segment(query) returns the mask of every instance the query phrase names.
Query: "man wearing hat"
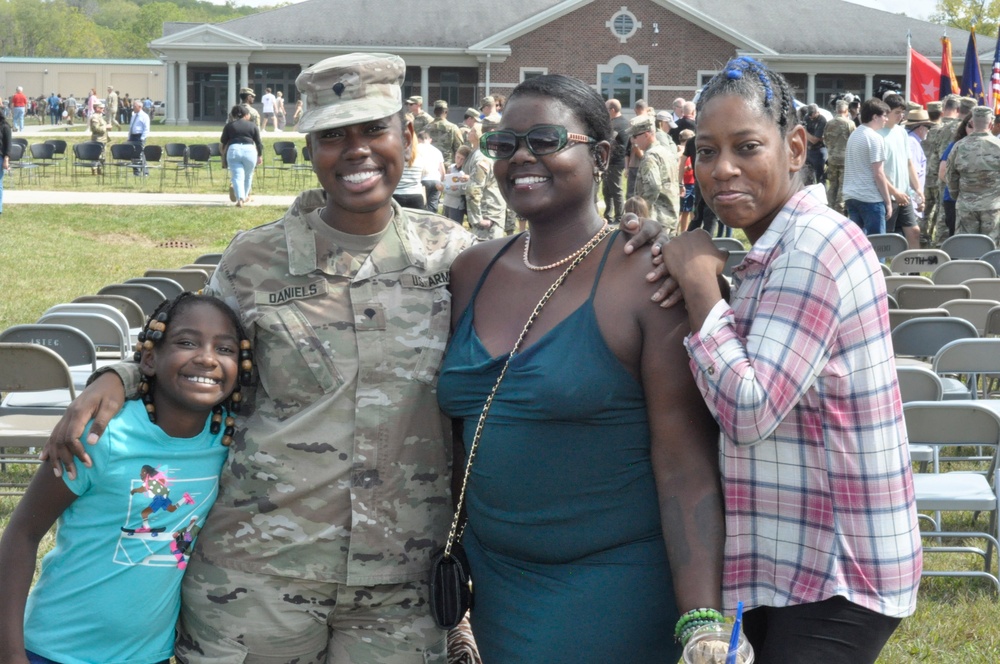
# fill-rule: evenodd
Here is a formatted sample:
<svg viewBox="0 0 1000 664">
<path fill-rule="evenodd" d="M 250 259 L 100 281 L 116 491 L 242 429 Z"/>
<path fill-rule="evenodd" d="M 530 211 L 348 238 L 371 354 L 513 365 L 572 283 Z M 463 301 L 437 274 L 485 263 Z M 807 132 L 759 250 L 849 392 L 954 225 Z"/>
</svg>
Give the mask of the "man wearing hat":
<svg viewBox="0 0 1000 664">
<path fill-rule="evenodd" d="M 470 107 L 466 109 L 463 118 L 463 125 L 459 127 L 460 132 L 462 136 L 464 144 L 469 146 L 474 149 L 478 149 L 478 147 L 471 144 L 469 138 L 470 131 L 475 129 L 477 133 L 481 135 L 481 128 L 479 120 L 480 114 L 477 109 Z"/>
<path fill-rule="evenodd" d="M 653 118 L 646 113 L 634 118 L 630 123 L 630 134 L 633 145 L 643 152 L 643 156 L 638 168 L 635 189 L 635 195 L 645 200 L 649 206 L 651 216 L 662 225 L 666 233 L 671 236 L 676 234 L 680 208 L 679 164 L 676 147 L 672 153 L 656 140 Z"/>
<path fill-rule="evenodd" d="M 926 198 L 927 162 L 923 144 L 929 130 L 934 124 L 930 119 L 928 112 L 921 107 L 909 110 L 904 125 L 907 135 L 907 143 L 909 154 L 909 159 L 916 173 L 917 181 Z M 917 208 L 915 212 L 919 223 L 923 225 L 924 210 Z M 930 179 L 937 179 L 933 173 Z"/>
<path fill-rule="evenodd" d="M 488 122 L 494 124 L 499 124 L 501 116 L 496 109 L 496 99 L 492 96 L 484 96 L 480 103 L 480 120 L 483 122 Z"/>
<path fill-rule="evenodd" d="M 673 121 L 671 113 L 667 111 L 659 111 L 655 113 L 655 135 L 657 142 L 666 148 L 670 151 L 677 152 L 677 145 L 669 135 L 669 131 L 676 125 Z"/>
<path fill-rule="evenodd" d="M 418 133 L 424 129 L 433 119 L 422 107 L 423 97 L 415 95 L 410 97 L 406 101 L 407 107 L 409 111 L 413 116 L 414 131 Z"/>
<path fill-rule="evenodd" d="M 426 125 L 424 129 L 431 138 L 431 142 L 442 154 L 446 167 L 454 162 L 455 153 L 464 141 L 458 127 L 447 119 L 448 105 L 445 100 L 437 100 L 434 104 L 434 119 Z"/>
<path fill-rule="evenodd" d="M 947 185 L 952 196 L 956 201 L 956 233 L 975 233 L 989 235 L 996 243 L 1000 237 L 1000 140 L 991 133 L 994 117 L 991 109 L 986 106 L 977 106 L 971 112 L 970 135 L 955 144 L 948 158 L 946 175 Z"/>
<path fill-rule="evenodd" d="M 855 129 L 854 123 L 850 118 L 848 100 L 840 99 L 835 104 L 833 118 L 827 122 L 823 134 L 823 141 L 828 150 L 826 169 L 828 206 L 845 215 L 845 209 L 842 193 L 846 147 L 851 134 Z"/>
<path fill-rule="evenodd" d="M 118 114 L 119 98 L 112 85 L 107 86 L 106 106 L 108 125 L 119 126 L 117 118 Z"/>
<path fill-rule="evenodd" d="M 177 656 L 190 664 L 284 662 L 354 664 L 419 664 L 445 661 L 446 633 L 435 626 L 429 612 L 427 588 L 431 557 L 444 545 L 450 523 L 451 433 L 437 408 L 436 379 L 450 327 L 448 276 L 453 259 L 472 242 L 472 234 L 444 217 L 402 208 L 391 199 L 404 167 L 404 151 L 415 140 L 411 125 L 402 121 L 404 60 L 389 54 L 357 53 L 324 60 L 301 72 L 295 84 L 309 102 L 297 128 L 305 134 L 321 189 L 302 192 L 281 220 L 241 233 L 227 248 L 206 290 L 231 305 L 251 335 L 259 383 L 242 389 L 251 414 L 237 415 L 230 462 L 222 471 L 220 495 L 202 529 L 185 577 Z"/>
<path fill-rule="evenodd" d="M 253 89 L 248 87 L 245 87 L 240 90 L 239 96 L 241 103 L 246 105 L 250 111 L 250 119 L 257 125 L 258 129 L 262 129 L 260 113 L 255 109 L 253 105 L 255 98 L 255 93 Z"/>
<path fill-rule="evenodd" d="M 104 112 L 106 107 L 104 101 L 97 99 L 94 103 L 94 110 L 89 119 L 88 123 L 91 134 L 91 140 L 102 144 L 106 147 L 109 140 L 110 125 L 105 117 Z"/>
<path fill-rule="evenodd" d="M 921 241 L 922 245 L 929 244 L 937 209 L 941 195 L 939 189 L 940 180 L 937 176 L 937 171 L 932 168 L 931 163 L 935 147 L 932 140 L 934 130 L 940 125 L 943 106 L 943 101 L 932 101 L 927 103 L 927 112 L 931 123 L 926 136 L 922 142 L 923 151 L 928 163 L 927 167 L 932 176 L 926 178 L 924 189 L 925 205 L 922 218 L 920 222 Z"/>
</svg>

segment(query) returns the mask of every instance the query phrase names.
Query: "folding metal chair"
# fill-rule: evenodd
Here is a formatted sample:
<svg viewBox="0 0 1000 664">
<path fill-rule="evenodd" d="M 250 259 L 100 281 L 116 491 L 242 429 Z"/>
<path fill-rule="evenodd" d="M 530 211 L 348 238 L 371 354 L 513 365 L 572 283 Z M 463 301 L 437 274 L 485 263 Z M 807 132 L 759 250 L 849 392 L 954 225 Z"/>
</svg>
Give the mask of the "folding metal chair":
<svg viewBox="0 0 1000 664">
<path fill-rule="evenodd" d="M 950 258 L 947 253 L 937 249 L 909 249 L 899 253 L 891 259 L 890 267 L 893 273 L 926 273 L 933 272 L 938 266 L 948 262 Z"/>
<path fill-rule="evenodd" d="M 889 316 L 890 330 L 895 330 L 902 322 L 919 318 L 930 317 L 946 317 L 950 315 L 947 310 L 939 308 L 917 309 L 890 308 L 888 312 Z"/>
<path fill-rule="evenodd" d="M 716 237 L 712 238 L 713 244 L 719 249 L 725 251 L 745 251 L 746 248 L 741 241 L 731 237 Z"/>
<path fill-rule="evenodd" d="M 121 322 L 101 314 L 85 313 L 54 312 L 41 315 L 37 322 L 53 324 L 67 325 L 81 330 L 90 338 L 98 352 L 98 357 L 117 361 L 126 359 L 130 350 L 130 340 L 127 326 L 123 331 Z"/>
<path fill-rule="evenodd" d="M 151 286 L 163 293 L 165 299 L 173 299 L 185 291 L 181 284 L 172 279 L 161 277 L 136 277 L 125 280 L 125 284 L 143 284 Z"/>
<path fill-rule="evenodd" d="M 150 269 L 145 272 L 143 276 L 149 278 L 167 278 L 179 284 L 185 291 L 196 292 L 200 291 L 206 285 L 209 276 L 207 272 L 202 270 L 180 269 L 173 270 L 167 269 Z"/>
<path fill-rule="evenodd" d="M 961 285 L 914 285 L 906 284 L 898 287 L 893 295 L 899 304 L 900 308 L 907 309 L 938 308 L 945 302 L 957 299 L 970 299 L 971 292 L 968 287 Z"/>
<path fill-rule="evenodd" d="M 72 301 L 76 303 L 95 303 L 108 305 L 116 309 L 124 315 L 128 323 L 130 330 L 137 328 L 141 328 L 145 323 L 146 317 L 141 307 L 132 299 L 119 295 L 103 294 L 105 295 L 87 295 L 79 296 Z"/>
<path fill-rule="evenodd" d="M 103 287 L 97 293 L 101 295 L 105 294 L 120 295 L 126 297 L 134 301 L 142 308 L 143 312 L 146 317 L 150 316 L 160 304 L 166 299 L 163 293 L 154 287 L 146 284 L 131 283 L 129 284 L 110 284 Z"/>
<path fill-rule="evenodd" d="M 908 244 L 905 238 L 901 235 L 894 233 L 887 233 L 883 234 L 872 234 L 867 236 L 879 261 L 884 261 L 893 257 L 902 252 L 907 250 Z"/>
<path fill-rule="evenodd" d="M 978 338 L 978 332 L 970 322 L 961 319 L 949 317 L 927 317 L 912 319 L 901 323 L 891 331 L 892 342 L 898 365 L 922 365 L 928 368 L 934 368 L 930 364 L 940 349 L 950 342 L 960 339 Z M 944 387 L 944 399 L 969 399 L 969 389 L 962 381 L 954 378 L 942 377 L 942 383 Z"/>
<path fill-rule="evenodd" d="M 997 274 L 995 269 L 990 263 L 979 260 L 952 260 L 941 265 L 933 271 L 931 278 L 936 285 L 947 285 L 960 284 L 970 279 L 985 278 L 996 278 Z"/>
<path fill-rule="evenodd" d="M 950 316 L 967 320 L 973 324 L 981 336 L 985 335 L 989 314 L 993 307 L 1000 306 L 1000 302 L 992 300 L 966 299 L 957 299 L 940 304 L 942 309 L 948 310 Z"/>
<path fill-rule="evenodd" d="M 952 260 L 961 259 L 980 259 L 983 255 L 996 249 L 996 244 L 990 236 L 982 234 L 961 233 L 952 236 L 944 240 L 941 244 L 940 249 L 948 254 Z"/>
<path fill-rule="evenodd" d="M 900 275 L 892 274 L 885 277 L 886 289 L 887 293 L 895 297 L 896 291 L 901 285 L 925 285 L 929 286 L 934 285 L 930 278 L 918 275 Z"/>
</svg>

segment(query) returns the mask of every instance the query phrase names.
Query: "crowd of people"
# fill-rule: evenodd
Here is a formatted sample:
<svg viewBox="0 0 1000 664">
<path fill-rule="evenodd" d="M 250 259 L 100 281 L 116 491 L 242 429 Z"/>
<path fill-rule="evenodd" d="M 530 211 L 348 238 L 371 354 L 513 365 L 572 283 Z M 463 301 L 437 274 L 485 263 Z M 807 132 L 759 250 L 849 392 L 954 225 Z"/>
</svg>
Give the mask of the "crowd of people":
<svg viewBox="0 0 1000 664">
<path fill-rule="evenodd" d="M 401 95 L 406 66 L 398 56 L 368 53 L 331 57 L 305 70 L 295 83 L 309 106 L 295 117 L 321 188 L 302 192 L 280 220 L 239 234 L 225 252 L 206 290 L 235 314 L 236 330 L 216 320 L 247 365 L 242 410 L 225 420 L 229 446 L 215 505 L 187 542 L 178 601 L 161 609 L 179 617 L 173 651 L 149 651 L 152 661 L 174 654 L 180 662 L 278 661 L 411 664 L 448 661 L 448 633 L 432 620 L 430 567 L 446 541 L 460 545 L 474 580 L 470 625 L 484 663 L 676 661 L 690 635 L 744 606 L 743 626 L 758 663 L 873 664 L 897 626 L 916 609 L 922 557 L 909 455 L 891 344 L 885 286 L 868 234 L 895 229 L 918 246 L 923 232 L 996 232 L 1000 213 L 1000 149 L 989 109 L 951 97 L 928 109 L 909 107 L 899 95 L 837 103 L 829 119 L 816 105 L 798 107 L 785 77 L 750 57 L 734 58 L 692 100 L 676 99 L 668 112 L 637 101 L 632 119 L 582 81 L 553 73 L 533 78 L 464 112 L 461 127 L 447 120 L 448 103 Z M 177 310 L 149 323 L 137 360 L 103 369 L 72 404 L 52 436 L 28 498 L 59 488 L 57 509 L 107 460 L 102 448 L 127 399 L 146 398 L 163 334 L 207 335 Z M 44 638 L 45 600 L 25 605 L 30 571 L 22 560 L 17 580 L 0 579 L 0 646 L 60 661 L 65 640 Z M 280 125 L 278 94 L 255 113 L 253 89 L 244 88 L 222 136 L 239 204 L 248 196 L 262 128 Z M 214 349 L 189 367 L 165 364 L 170 386 L 206 383 L 202 400 L 173 402 L 194 411 L 190 425 L 232 395 L 231 367 L 207 377 L 203 367 L 228 366 Z M 25 553 L 61 511 L 51 507 L 37 524 L 19 507 L 0 547 L 0 564 Z M 710 239 L 715 228 L 741 229 L 751 248 L 730 282 L 720 278 L 727 256 Z M 176 578 L 158 590 L 178 599 Z"/>
<path fill-rule="evenodd" d="M 6 105 L 13 131 L 18 132 L 23 131 L 25 119 L 34 118 L 37 124 L 43 124 L 73 126 L 78 122 L 88 125 L 95 112 L 96 103 L 100 103 L 103 110 L 101 112 L 108 124 L 114 127 L 128 124 L 132 119 L 133 100 L 128 93 L 122 94 L 112 86 L 108 86 L 104 97 L 99 97 L 96 89 L 91 89 L 85 97 L 79 99 L 73 94 L 64 95 L 54 91 L 47 96 L 43 94 L 36 97 L 26 97 L 22 87 L 18 86 L 14 94 L 7 100 Z M 150 97 L 137 98 L 145 112 L 151 115 L 154 109 L 154 102 Z"/>
</svg>

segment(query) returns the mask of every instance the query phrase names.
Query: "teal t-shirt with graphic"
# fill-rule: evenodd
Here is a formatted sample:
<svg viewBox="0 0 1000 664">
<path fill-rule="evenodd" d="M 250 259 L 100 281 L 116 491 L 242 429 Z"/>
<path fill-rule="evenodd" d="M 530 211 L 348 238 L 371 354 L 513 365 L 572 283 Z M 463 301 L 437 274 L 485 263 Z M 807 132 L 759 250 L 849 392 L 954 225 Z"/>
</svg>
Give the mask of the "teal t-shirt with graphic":
<svg viewBox="0 0 1000 664">
<path fill-rule="evenodd" d="M 228 451 L 221 443 L 222 434 L 210 434 L 208 417 L 202 433 L 190 439 L 172 438 L 149 420 L 142 401 L 128 401 L 95 446 L 87 447 L 94 464 L 88 469 L 78 462 L 76 480 L 63 476 L 67 485 L 78 497 L 58 520 L 55 548 L 43 558 L 39 580 L 27 599 L 24 636 L 27 650 L 64 664 L 145 664 L 166 659 L 173 655 L 174 631 L 180 605 L 180 584 L 196 536 L 216 497 L 221 469 Z"/>
</svg>

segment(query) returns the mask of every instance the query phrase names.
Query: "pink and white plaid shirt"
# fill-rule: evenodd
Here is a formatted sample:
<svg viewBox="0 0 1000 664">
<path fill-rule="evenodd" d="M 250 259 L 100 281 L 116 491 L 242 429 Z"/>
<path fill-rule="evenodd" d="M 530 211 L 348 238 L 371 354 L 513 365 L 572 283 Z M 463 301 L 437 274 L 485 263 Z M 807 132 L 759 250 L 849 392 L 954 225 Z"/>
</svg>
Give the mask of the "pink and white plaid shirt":
<svg viewBox="0 0 1000 664">
<path fill-rule="evenodd" d="M 870 243 L 858 226 L 828 208 L 822 187 L 805 188 L 789 200 L 734 273 L 732 304 L 718 303 L 703 327 L 686 340 L 695 379 L 723 432 L 720 460 L 725 494 L 727 532 L 723 592 L 726 611 L 733 611 L 739 599 L 748 607 L 797 605 L 839 596 L 881 614 L 900 618 L 914 613 L 922 561 L 908 448 L 891 344 L 884 281 Z"/>
</svg>

